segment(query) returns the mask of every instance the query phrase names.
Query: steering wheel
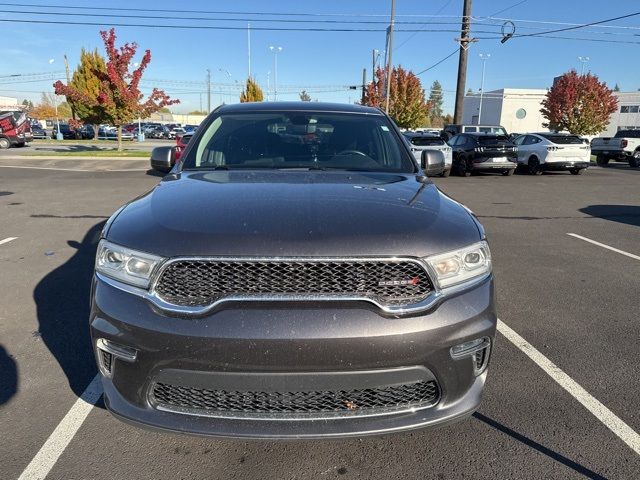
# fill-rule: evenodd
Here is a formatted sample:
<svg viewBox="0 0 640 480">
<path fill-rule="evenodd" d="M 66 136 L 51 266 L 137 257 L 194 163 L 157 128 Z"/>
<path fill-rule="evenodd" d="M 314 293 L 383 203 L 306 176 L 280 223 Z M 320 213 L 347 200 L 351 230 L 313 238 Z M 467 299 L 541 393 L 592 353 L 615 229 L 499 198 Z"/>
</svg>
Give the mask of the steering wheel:
<svg viewBox="0 0 640 480">
<path fill-rule="evenodd" d="M 336 155 L 358 155 L 366 157 L 368 157 L 368 155 L 358 150 L 352 149 L 347 149 L 349 150 L 344 150 L 337 153 Z"/>
</svg>

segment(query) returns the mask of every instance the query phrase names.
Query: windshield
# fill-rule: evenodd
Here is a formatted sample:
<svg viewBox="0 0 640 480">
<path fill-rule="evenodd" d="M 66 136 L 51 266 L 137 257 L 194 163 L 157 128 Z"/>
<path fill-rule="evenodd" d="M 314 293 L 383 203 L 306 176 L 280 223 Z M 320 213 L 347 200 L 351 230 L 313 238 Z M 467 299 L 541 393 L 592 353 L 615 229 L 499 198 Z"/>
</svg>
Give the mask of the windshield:
<svg viewBox="0 0 640 480">
<path fill-rule="evenodd" d="M 640 138 L 640 130 L 623 130 L 619 131 L 615 134 L 615 138 Z"/>
<path fill-rule="evenodd" d="M 386 117 L 378 115 L 294 111 L 290 112 L 231 113 L 218 115 L 208 126 L 185 161 L 184 169 L 329 169 L 396 172 L 415 172 L 415 166 L 408 154 L 401 147 L 399 141 Z"/>
<path fill-rule="evenodd" d="M 445 141 L 438 137 L 426 136 L 418 136 L 416 137 L 408 137 L 409 141 L 416 146 L 427 146 L 444 145 Z"/>
<path fill-rule="evenodd" d="M 584 143 L 583 139 L 577 136 L 567 135 L 555 135 L 542 134 L 540 135 L 553 143 L 558 144 L 582 144 Z"/>
<path fill-rule="evenodd" d="M 511 142 L 507 136 L 501 135 L 498 136 L 494 135 L 477 135 L 478 144 L 483 145 L 504 145 L 511 144 Z"/>
</svg>

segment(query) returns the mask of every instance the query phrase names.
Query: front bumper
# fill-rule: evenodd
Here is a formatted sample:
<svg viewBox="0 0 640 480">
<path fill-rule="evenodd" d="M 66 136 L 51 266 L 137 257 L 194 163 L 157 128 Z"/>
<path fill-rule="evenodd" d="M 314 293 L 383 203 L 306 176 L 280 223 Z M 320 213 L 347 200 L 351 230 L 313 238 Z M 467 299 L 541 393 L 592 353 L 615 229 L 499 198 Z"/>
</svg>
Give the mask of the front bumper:
<svg viewBox="0 0 640 480">
<path fill-rule="evenodd" d="M 203 435 L 246 438 L 308 438 L 354 436 L 388 433 L 450 422 L 470 414 L 478 407 L 487 373 L 476 375 L 473 356 L 453 360 L 449 352 L 452 346 L 481 337 L 494 338 L 496 326 L 493 279 L 489 278 L 471 289 L 446 299 L 430 311 L 418 315 L 398 317 L 382 316 L 373 305 L 356 303 L 247 303 L 228 306 L 205 317 L 188 318 L 165 315 L 144 299 L 118 289 L 98 279 L 94 279 L 92 308 L 90 320 L 93 343 L 102 338 L 135 351 L 135 361 L 115 359 L 110 374 L 103 376 L 106 407 L 122 420 L 153 428 Z M 171 382 L 189 387 L 218 388 L 232 380 L 234 391 L 268 390 L 278 384 L 280 389 L 313 388 L 337 390 L 391 385 L 414 375 L 437 381 L 439 395 L 434 405 L 366 416 L 348 414 L 318 418 L 244 418 L 240 415 L 225 416 L 157 408 L 152 389 L 157 382 Z"/>
<path fill-rule="evenodd" d="M 555 161 L 553 162 L 546 162 L 541 165 L 541 168 L 546 171 L 563 171 L 577 169 L 584 169 L 589 167 L 591 163 L 584 161 Z"/>
</svg>

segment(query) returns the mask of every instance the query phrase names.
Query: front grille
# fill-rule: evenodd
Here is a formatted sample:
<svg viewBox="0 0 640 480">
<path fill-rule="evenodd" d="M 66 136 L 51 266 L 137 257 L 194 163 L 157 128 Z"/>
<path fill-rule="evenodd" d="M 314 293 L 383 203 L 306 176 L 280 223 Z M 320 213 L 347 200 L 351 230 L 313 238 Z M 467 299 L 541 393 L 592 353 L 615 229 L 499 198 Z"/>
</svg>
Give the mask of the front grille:
<svg viewBox="0 0 640 480">
<path fill-rule="evenodd" d="M 232 416 L 313 417 L 328 415 L 338 416 L 348 414 L 362 415 L 382 413 L 434 405 L 439 397 L 439 390 L 435 381 L 420 381 L 413 383 L 373 388 L 331 391 L 273 392 L 212 390 L 161 383 L 156 383 L 153 388 L 153 401 L 158 406 L 179 411 L 184 410 L 214 416 Z"/>
<path fill-rule="evenodd" d="M 252 260 L 186 259 L 172 262 L 162 272 L 155 286 L 155 291 L 164 301 L 181 306 L 200 306 L 209 305 L 226 297 L 250 297 L 289 296 L 293 298 L 351 297 L 371 299 L 383 305 L 395 306 L 413 304 L 425 299 L 434 288 L 423 266 L 413 261 L 359 260 L 340 261 L 328 260 Z"/>
</svg>

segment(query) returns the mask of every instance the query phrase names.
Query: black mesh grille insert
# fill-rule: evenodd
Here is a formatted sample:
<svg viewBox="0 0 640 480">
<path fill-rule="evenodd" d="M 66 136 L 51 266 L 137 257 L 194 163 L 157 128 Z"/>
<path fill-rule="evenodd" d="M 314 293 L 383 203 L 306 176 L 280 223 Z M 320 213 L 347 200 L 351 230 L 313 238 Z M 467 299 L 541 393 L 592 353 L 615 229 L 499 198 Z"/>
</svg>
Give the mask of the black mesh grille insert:
<svg viewBox="0 0 640 480">
<path fill-rule="evenodd" d="M 439 390 L 435 381 L 420 381 L 414 383 L 365 389 L 330 391 L 277 392 L 236 391 L 212 390 L 159 383 L 154 384 L 153 395 L 156 403 L 164 406 L 195 410 L 201 409 L 211 415 L 269 415 L 316 416 L 324 414 L 336 414 L 352 412 L 356 414 L 374 413 L 378 410 L 390 411 L 435 404 L 439 397 Z"/>
<path fill-rule="evenodd" d="M 296 296 L 310 296 L 363 297 L 373 299 L 384 305 L 406 305 L 418 302 L 426 298 L 433 288 L 426 271 L 421 265 L 410 261 L 288 261 L 180 260 L 172 263 L 163 271 L 155 287 L 156 293 L 166 301 L 177 305 L 190 306 L 203 306 L 229 296 L 249 296 L 256 297 L 273 295 Z"/>
<path fill-rule="evenodd" d="M 106 372 L 111 373 L 112 365 L 112 358 L 113 358 L 112 354 L 103 350 L 99 350 L 102 364 L 103 367 Z"/>
</svg>

